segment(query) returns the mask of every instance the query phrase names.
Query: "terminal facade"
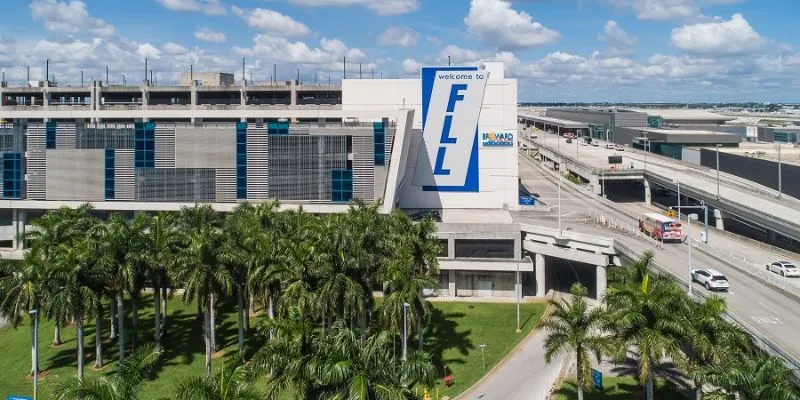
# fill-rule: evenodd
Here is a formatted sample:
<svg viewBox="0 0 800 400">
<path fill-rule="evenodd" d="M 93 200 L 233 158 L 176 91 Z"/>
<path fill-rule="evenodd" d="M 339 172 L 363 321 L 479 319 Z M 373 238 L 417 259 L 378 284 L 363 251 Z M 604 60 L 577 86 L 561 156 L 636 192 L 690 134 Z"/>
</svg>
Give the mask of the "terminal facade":
<svg viewBox="0 0 800 400">
<path fill-rule="evenodd" d="M 187 86 L 152 86 L 147 80 L 138 86 L 107 86 L 97 80 L 85 87 L 59 87 L 50 82 L 20 87 L 0 87 L 0 142 L 2 157 L 2 198 L 0 202 L 0 244 L 19 250 L 17 239 L 31 220 L 51 209 L 90 202 L 100 217 L 116 212 L 176 210 L 199 202 L 208 203 L 221 212 L 231 211 L 237 203 L 278 199 L 284 209 L 300 207 L 315 213 L 345 212 L 354 198 L 380 202 L 382 213 L 397 208 L 412 210 L 440 209 L 449 225 L 438 234 L 456 251 L 442 255 L 442 295 L 514 296 L 513 273 L 523 261 L 525 273 L 532 273 L 532 263 L 522 258 L 520 229 L 511 222 L 500 231 L 481 227 L 469 217 L 485 211 L 505 211 L 518 208 L 517 131 L 517 80 L 505 78 L 503 64 L 491 62 L 474 66 L 422 67 L 420 79 L 345 79 L 340 86 L 308 85 L 296 81 L 260 86 L 231 81 L 229 74 L 201 74 L 202 79 L 181 80 Z M 460 215 L 448 222 L 449 215 Z"/>
</svg>

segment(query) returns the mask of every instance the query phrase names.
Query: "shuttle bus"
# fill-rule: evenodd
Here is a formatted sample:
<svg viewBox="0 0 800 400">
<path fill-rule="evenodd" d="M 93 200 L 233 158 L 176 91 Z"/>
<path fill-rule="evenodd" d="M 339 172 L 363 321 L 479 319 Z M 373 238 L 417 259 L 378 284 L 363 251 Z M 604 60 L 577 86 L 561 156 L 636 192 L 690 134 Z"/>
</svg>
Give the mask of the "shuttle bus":
<svg viewBox="0 0 800 400">
<path fill-rule="evenodd" d="M 639 230 L 655 239 L 665 242 L 671 241 L 680 242 L 682 241 L 682 231 L 681 222 L 663 215 L 655 213 L 645 213 L 639 221 Z"/>
</svg>

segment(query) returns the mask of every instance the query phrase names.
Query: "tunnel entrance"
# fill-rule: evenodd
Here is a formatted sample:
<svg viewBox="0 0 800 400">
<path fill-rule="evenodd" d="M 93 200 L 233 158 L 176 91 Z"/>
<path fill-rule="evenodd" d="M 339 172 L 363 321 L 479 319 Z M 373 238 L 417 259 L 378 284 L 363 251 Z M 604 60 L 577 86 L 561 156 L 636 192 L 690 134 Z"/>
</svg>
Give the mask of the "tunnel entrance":
<svg viewBox="0 0 800 400">
<path fill-rule="evenodd" d="M 607 198 L 612 201 L 620 203 L 633 203 L 638 202 L 640 203 L 645 201 L 644 185 L 642 181 L 638 180 L 605 180 L 604 187 Z M 600 184 L 603 185 L 602 179 Z"/>
<path fill-rule="evenodd" d="M 589 297 L 597 299 L 596 270 L 597 268 L 593 265 L 582 263 L 551 257 L 546 257 L 545 268 L 546 283 L 545 288 L 545 292 L 552 290 L 564 293 L 569 293 L 572 285 L 578 282 L 588 289 Z"/>
</svg>

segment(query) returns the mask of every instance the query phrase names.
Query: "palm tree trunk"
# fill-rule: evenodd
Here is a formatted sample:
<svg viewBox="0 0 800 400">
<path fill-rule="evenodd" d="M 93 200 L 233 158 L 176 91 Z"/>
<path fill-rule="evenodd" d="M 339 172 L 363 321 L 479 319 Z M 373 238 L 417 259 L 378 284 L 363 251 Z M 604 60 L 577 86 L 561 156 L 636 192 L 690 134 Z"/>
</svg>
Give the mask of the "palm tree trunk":
<svg viewBox="0 0 800 400">
<path fill-rule="evenodd" d="M 576 360 L 577 364 L 576 370 L 577 374 L 577 388 L 578 400 L 583 400 L 583 392 L 584 380 L 583 371 L 581 367 L 582 363 L 581 349 L 579 346 L 576 352 L 577 354 Z"/>
<path fill-rule="evenodd" d="M 245 306 L 244 313 L 245 333 L 249 335 L 250 329 L 250 319 L 252 303 L 252 297 L 250 297 L 249 292 L 249 291 L 245 289 L 245 296 L 248 300 L 250 302 L 250 306 L 246 307 Z"/>
<path fill-rule="evenodd" d="M 204 311 L 204 324 L 203 328 L 204 333 L 205 353 L 205 376 L 210 376 L 211 372 L 211 355 L 212 355 L 210 335 L 210 314 L 208 311 Z"/>
<path fill-rule="evenodd" d="M 214 352 L 218 350 L 216 341 L 215 318 L 216 314 L 215 309 L 215 295 L 212 293 L 210 296 L 210 307 L 209 311 L 210 317 L 210 336 L 211 346 Z"/>
<path fill-rule="evenodd" d="M 134 293 L 131 295 L 132 311 L 132 329 L 131 342 L 132 350 L 135 350 L 137 346 L 138 326 L 138 293 Z"/>
<path fill-rule="evenodd" d="M 701 400 L 703 396 L 703 392 L 702 383 L 698 381 L 695 381 L 695 400 Z"/>
<path fill-rule="evenodd" d="M 103 367 L 102 346 L 102 329 L 103 315 L 102 304 L 98 304 L 98 307 L 96 315 L 95 338 L 95 353 L 95 368 L 99 369 Z"/>
<path fill-rule="evenodd" d="M 423 351 L 424 341 L 424 329 L 423 320 L 421 316 L 420 315 L 419 322 L 419 330 L 418 341 L 419 339 L 418 346 L 420 351 Z"/>
<path fill-rule="evenodd" d="M 167 337 L 167 329 L 168 307 L 168 303 L 167 282 L 163 275 L 166 274 L 162 272 L 162 275 L 160 275 L 161 283 L 161 288 L 162 294 L 161 294 L 163 306 L 162 321 L 162 328 L 161 337 Z"/>
<path fill-rule="evenodd" d="M 654 384 L 653 379 L 652 372 L 651 372 L 648 377 L 646 383 L 645 392 L 646 390 L 646 399 L 649 400 L 653 400 L 653 386 Z"/>
<path fill-rule="evenodd" d="M 238 291 L 238 331 L 239 337 L 238 339 L 239 351 L 243 359 L 244 339 L 244 326 L 243 322 L 244 306 L 244 297 L 243 288 L 240 287 Z"/>
<path fill-rule="evenodd" d="M 274 306 L 274 298 L 271 294 L 268 297 L 268 315 L 270 319 L 275 319 Z"/>
<path fill-rule="evenodd" d="M 110 304 L 110 333 L 109 340 L 113 340 L 117 338 L 118 327 L 117 326 L 117 306 L 116 302 L 114 298 L 112 298 Z"/>
<path fill-rule="evenodd" d="M 56 320 L 54 332 L 53 346 L 60 346 L 62 343 L 60 331 L 60 323 Z"/>
<path fill-rule="evenodd" d="M 77 353 L 78 361 L 77 359 L 78 379 L 82 381 L 84 374 L 84 330 L 81 312 L 77 312 L 75 317 L 75 321 L 77 333 L 76 336 L 77 349 Z"/>
<path fill-rule="evenodd" d="M 202 304 L 198 298 L 197 309 L 197 315 L 198 319 L 205 316 L 205 312 L 207 312 L 203 310 Z"/>
<path fill-rule="evenodd" d="M 121 290 L 117 295 L 117 303 L 118 331 L 118 335 L 119 339 L 118 343 L 119 349 L 119 361 L 124 360 L 125 349 L 124 332 L 124 317 L 125 313 L 124 308 L 124 294 Z"/>
<path fill-rule="evenodd" d="M 161 293 L 159 281 L 160 281 L 160 275 L 154 285 L 154 318 L 155 334 L 154 332 L 155 343 L 158 347 L 160 345 L 161 331 L 161 303 L 160 299 Z"/>
</svg>

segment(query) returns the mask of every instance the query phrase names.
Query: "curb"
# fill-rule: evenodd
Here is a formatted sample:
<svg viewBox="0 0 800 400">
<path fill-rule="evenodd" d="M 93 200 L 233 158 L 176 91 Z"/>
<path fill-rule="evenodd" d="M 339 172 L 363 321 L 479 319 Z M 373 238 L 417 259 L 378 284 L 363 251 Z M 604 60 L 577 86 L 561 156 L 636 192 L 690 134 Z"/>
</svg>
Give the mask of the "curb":
<svg viewBox="0 0 800 400">
<path fill-rule="evenodd" d="M 552 306 L 548 300 L 547 306 L 540 319 L 527 335 L 513 348 L 493 367 L 477 381 L 471 386 L 461 393 L 452 398 L 451 400 L 466 400 L 478 386 L 491 377 L 493 377 L 497 371 L 508 363 L 512 355 L 519 351 L 522 346 L 528 342 L 541 330 L 540 326 L 543 320 L 550 314 Z M 552 291 L 549 300 L 554 300 L 556 292 Z"/>
</svg>

